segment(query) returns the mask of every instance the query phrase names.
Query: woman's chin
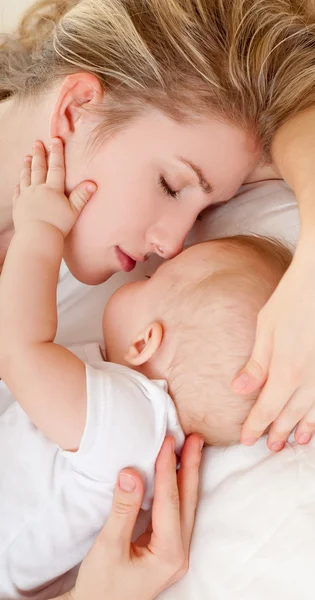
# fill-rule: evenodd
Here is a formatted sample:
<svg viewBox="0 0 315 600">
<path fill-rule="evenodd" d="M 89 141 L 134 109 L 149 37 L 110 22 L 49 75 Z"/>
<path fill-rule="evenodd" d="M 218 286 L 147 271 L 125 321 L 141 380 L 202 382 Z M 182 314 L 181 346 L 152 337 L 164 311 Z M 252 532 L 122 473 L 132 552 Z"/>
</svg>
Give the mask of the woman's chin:
<svg viewBox="0 0 315 600">
<path fill-rule="evenodd" d="M 90 265 L 79 263 L 72 257 L 65 254 L 64 259 L 67 266 L 72 275 L 80 282 L 87 285 L 93 286 L 101 284 L 108 280 L 111 277 L 119 270 L 112 267 L 108 266 L 98 269 Z"/>
</svg>

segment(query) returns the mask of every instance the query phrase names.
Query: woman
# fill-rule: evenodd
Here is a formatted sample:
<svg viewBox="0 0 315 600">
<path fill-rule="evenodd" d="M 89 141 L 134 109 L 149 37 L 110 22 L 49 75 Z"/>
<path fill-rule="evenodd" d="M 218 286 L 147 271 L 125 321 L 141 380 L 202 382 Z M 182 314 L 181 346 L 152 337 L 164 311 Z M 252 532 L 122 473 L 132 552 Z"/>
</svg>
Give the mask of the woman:
<svg viewBox="0 0 315 600">
<path fill-rule="evenodd" d="M 148 0 L 140 4 L 135 0 L 83 0 L 64 14 L 53 33 L 45 30 L 44 39 L 35 44 L 28 18 L 20 32 L 21 41 L 7 41 L 2 47 L 0 57 L 0 115 L 1 129 L 0 172 L 2 184 L 0 215 L 1 251 L 3 261 L 12 232 L 11 199 L 20 166 L 19 155 L 30 153 L 30 144 L 36 137 L 47 143 L 50 137 L 62 137 L 66 150 L 68 192 L 82 179 L 96 180 L 98 192 L 85 210 L 67 241 L 65 259 L 72 273 L 83 282 L 93 284 L 103 282 L 118 270 L 129 271 L 153 252 L 167 259 L 180 251 L 187 233 L 200 212 L 209 205 L 228 200 L 243 181 L 279 177 L 278 169 L 294 187 L 301 205 L 302 235 L 292 267 L 261 315 L 256 343 L 251 361 L 235 384 L 240 393 L 259 387 L 270 377 L 244 432 L 244 440 L 251 444 L 276 417 L 297 388 L 302 389 L 303 398 L 293 416 L 283 411 L 269 433 L 269 445 L 279 450 L 290 429 L 301 419 L 296 435 L 301 442 L 314 431 L 311 414 L 313 381 L 314 337 L 304 333 L 313 329 L 312 289 L 296 329 L 292 325 L 312 279 L 313 243 L 311 168 L 300 170 L 301 159 L 294 134 L 289 153 L 285 152 L 288 135 L 295 131 L 296 121 L 286 122 L 295 113 L 301 113 L 298 131 L 312 120 L 301 112 L 313 105 L 314 29 L 311 12 L 294 1 L 284 0 L 276 5 L 268 0 L 227 2 Z M 268 408 L 282 372 L 287 372 L 288 365 L 296 368 L 277 402 Z M 273 152 L 276 167 L 261 164 Z M 304 152 L 311 146 L 307 136 L 303 136 Z M 302 364 L 297 346 L 305 349 Z"/>
</svg>

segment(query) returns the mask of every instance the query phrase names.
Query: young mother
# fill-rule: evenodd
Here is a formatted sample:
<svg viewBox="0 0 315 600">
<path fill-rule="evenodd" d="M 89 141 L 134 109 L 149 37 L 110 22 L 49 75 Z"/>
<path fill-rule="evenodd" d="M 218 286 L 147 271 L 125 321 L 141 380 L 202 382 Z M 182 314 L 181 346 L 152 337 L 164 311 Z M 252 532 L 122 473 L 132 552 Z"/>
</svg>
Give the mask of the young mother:
<svg viewBox="0 0 315 600">
<path fill-rule="evenodd" d="M 273 421 L 268 442 L 273 449 L 281 449 L 290 430 L 299 421 L 296 436 L 301 443 L 308 441 L 315 428 L 314 395 L 315 323 L 312 310 L 315 293 L 314 213 L 312 168 L 315 60 L 315 30 L 311 9 L 294 0 L 225 0 L 83 0 L 79 3 L 72 1 L 59 3 L 71 9 L 64 14 L 53 32 L 30 16 L 21 29 L 22 42 L 8 40 L 0 50 L 0 161 L 1 189 L 0 212 L 1 257 L 3 261 L 12 232 L 11 199 L 20 168 L 20 156 L 31 153 L 31 142 L 37 138 L 48 146 L 50 137 L 60 136 L 65 143 L 68 192 L 84 179 L 94 180 L 99 188 L 67 239 L 65 259 L 70 270 L 81 281 L 92 284 L 103 282 L 118 270 L 129 271 L 153 252 L 166 259 L 180 252 L 187 233 L 202 210 L 208 206 L 231 198 L 242 182 L 284 176 L 296 191 L 301 209 L 301 237 L 293 264 L 274 295 L 261 313 L 253 356 L 234 385 L 241 394 L 266 384 L 243 432 L 244 441 L 252 444 Z M 46 2 L 41 5 L 53 11 L 58 8 L 58 2 Z M 272 153 L 276 167 L 266 164 Z M 34 43 L 37 30 L 43 38 Z"/>
</svg>

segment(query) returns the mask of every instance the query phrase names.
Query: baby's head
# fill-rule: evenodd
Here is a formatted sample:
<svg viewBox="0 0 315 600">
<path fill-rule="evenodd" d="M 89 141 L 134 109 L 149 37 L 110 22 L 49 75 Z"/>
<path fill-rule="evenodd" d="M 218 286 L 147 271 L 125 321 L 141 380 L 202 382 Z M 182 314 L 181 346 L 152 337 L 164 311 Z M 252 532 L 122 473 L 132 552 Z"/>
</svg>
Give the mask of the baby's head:
<svg viewBox="0 0 315 600">
<path fill-rule="evenodd" d="M 194 432 L 200 433 L 209 445 L 225 445 L 239 442 L 241 428 L 257 396 L 240 397 L 231 390 L 231 384 L 234 377 L 245 364 L 250 356 L 254 341 L 258 314 L 274 290 L 290 263 L 291 253 L 279 243 L 268 239 L 251 236 L 239 236 L 199 244 L 188 249 L 175 258 L 163 264 L 149 280 L 127 284 L 114 293 L 105 309 L 103 324 L 108 360 L 132 367 L 152 379 L 167 379 L 170 394 L 174 400 L 182 426 L 186 434 Z"/>
</svg>

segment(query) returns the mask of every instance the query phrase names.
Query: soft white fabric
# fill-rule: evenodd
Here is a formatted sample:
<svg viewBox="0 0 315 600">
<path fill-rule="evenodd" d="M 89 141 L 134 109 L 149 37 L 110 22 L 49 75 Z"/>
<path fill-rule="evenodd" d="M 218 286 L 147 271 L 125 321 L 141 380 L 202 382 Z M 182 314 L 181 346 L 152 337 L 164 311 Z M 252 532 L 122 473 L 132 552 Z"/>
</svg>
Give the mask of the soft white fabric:
<svg viewBox="0 0 315 600">
<path fill-rule="evenodd" d="M 252 449 L 239 446 L 223 449 L 209 449 L 204 450 L 200 500 L 191 551 L 190 568 L 185 578 L 160 596 L 159 600 L 296 600 L 314 600 L 315 568 L 315 441 L 306 446 L 297 446 L 292 440 L 281 453 L 273 454 L 266 448 L 266 441 L 263 437 Z"/>
<path fill-rule="evenodd" d="M 128 368 L 103 361 L 97 345 L 91 345 L 85 350 L 92 363 L 86 364 L 87 398 L 87 422 L 78 452 L 63 452 L 45 437 L 31 422 L 16 401 L 5 410 L 0 419 L 0 486 L 1 508 L 0 541 L 0 598 L 7 600 L 27 596 L 41 600 L 59 592 L 60 583 L 35 592 L 79 563 L 86 554 L 109 514 L 115 485 L 119 471 L 126 466 L 135 467 L 141 474 L 147 486 L 142 508 L 148 511 L 153 496 L 154 468 L 157 456 L 166 434 L 175 436 L 178 454 L 181 449 L 184 439 L 173 402 L 168 394 L 165 382 L 153 381 Z"/>
<path fill-rule="evenodd" d="M 298 209 L 295 197 L 292 191 L 284 181 L 274 180 L 243 185 L 232 200 L 213 209 L 209 209 L 203 213 L 201 220 L 197 222 L 187 240 L 188 244 L 196 243 L 204 240 L 242 234 L 257 234 L 278 239 L 290 247 L 294 247 L 298 239 L 299 231 L 299 222 Z"/>
</svg>

